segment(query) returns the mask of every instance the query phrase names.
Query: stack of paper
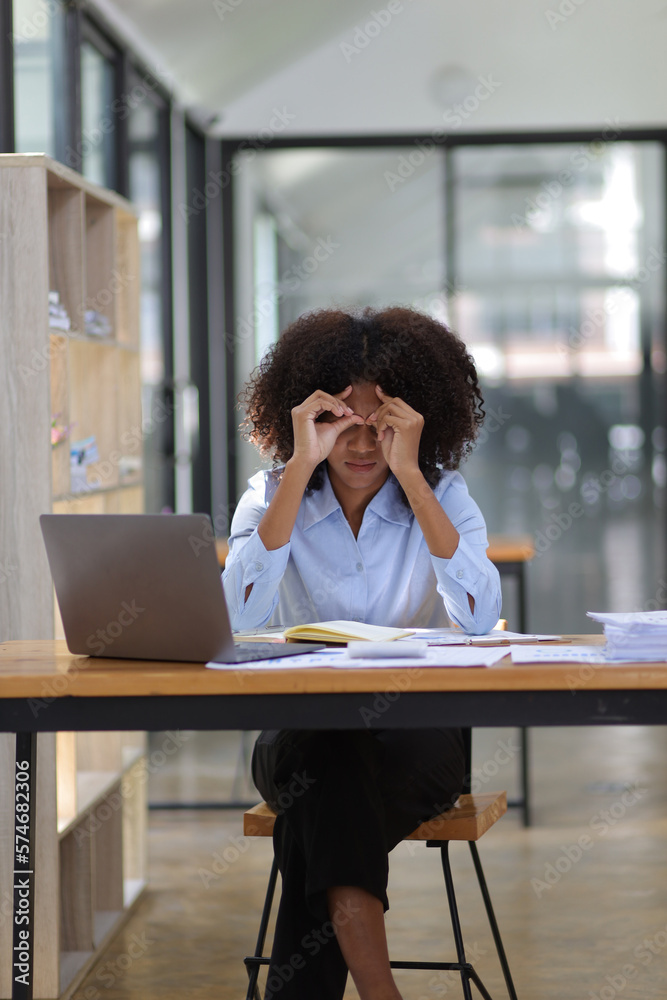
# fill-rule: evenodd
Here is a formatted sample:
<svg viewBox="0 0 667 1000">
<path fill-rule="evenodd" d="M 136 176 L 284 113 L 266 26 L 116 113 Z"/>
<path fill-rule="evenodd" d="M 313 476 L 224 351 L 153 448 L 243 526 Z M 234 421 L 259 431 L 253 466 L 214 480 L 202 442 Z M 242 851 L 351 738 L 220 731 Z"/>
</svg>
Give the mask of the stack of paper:
<svg viewBox="0 0 667 1000">
<path fill-rule="evenodd" d="M 606 639 L 605 654 L 610 659 L 628 659 L 638 661 L 667 661 L 667 611 L 652 611 L 650 612 L 604 613 L 587 612 L 588 616 L 603 624 Z"/>
<path fill-rule="evenodd" d="M 58 291 L 49 291 L 48 299 L 49 303 L 49 326 L 53 328 L 69 330 L 71 325 L 69 316 L 65 308 L 61 303 Z"/>
<path fill-rule="evenodd" d="M 110 336 L 112 331 L 111 323 L 107 316 L 95 310 L 89 309 L 85 311 L 85 330 L 86 334 L 95 336 L 106 337 Z"/>
</svg>

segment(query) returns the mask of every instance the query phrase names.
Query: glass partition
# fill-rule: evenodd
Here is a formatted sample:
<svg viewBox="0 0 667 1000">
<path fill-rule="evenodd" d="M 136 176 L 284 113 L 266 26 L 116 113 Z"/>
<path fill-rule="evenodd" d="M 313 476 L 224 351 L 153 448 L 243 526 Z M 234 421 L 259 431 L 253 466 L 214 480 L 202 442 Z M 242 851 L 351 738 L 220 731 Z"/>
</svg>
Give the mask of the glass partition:
<svg viewBox="0 0 667 1000">
<path fill-rule="evenodd" d="M 15 152 L 45 152 L 52 156 L 56 155 L 55 117 L 57 100 L 62 99 L 65 82 L 57 72 L 62 9 L 58 3 L 47 6 L 40 0 L 13 0 L 13 11 L 15 122 Z"/>
<path fill-rule="evenodd" d="M 141 286 L 141 363 L 143 418 L 144 422 L 145 506 L 147 513 L 173 509 L 173 416 L 174 412 L 171 353 L 171 277 L 168 268 L 170 250 L 169 227 L 168 115 L 144 89 L 144 99 L 131 107 L 128 117 L 128 157 L 129 197 L 139 212 L 139 227 Z"/>
<path fill-rule="evenodd" d="M 529 628 L 538 631 L 595 631 L 584 612 L 658 607 L 667 600 L 664 572 L 664 494 L 667 475 L 664 418 L 664 149 L 658 142 L 627 142 L 608 133 L 591 142 L 459 146 L 447 152 L 415 143 L 414 147 L 292 149 L 239 155 L 236 183 L 237 284 L 236 369 L 237 389 L 283 327 L 305 310 L 325 306 L 411 304 L 451 323 L 470 347 L 481 375 L 488 417 L 475 453 L 462 470 L 492 533 L 530 535 L 537 553 L 529 569 Z M 250 446 L 239 451 L 239 484 L 260 465 Z"/>
<path fill-rule="evenodd" d="M 664 314 L 663 149 L 655 143 L 600 142 L 566 145 L 498 146 L 455 150 L 452 156 L 453 266 L 456 293 L 451 304 L 454 322 L 475 357 L 484 382 L 489 417 L 481 442 L 465 471 L 470 487 L 482 505 L 491 530 L 531 533 L 537 550 L 531 572 L 531 628 L 590 631 L 585 610 L 657 607 L 664 562 L 664 420 L 660 401 L 664 370 L 663 320 Z"/>
<path fill-rule="evenodd" d="M 117 117 L 113 112 L 115 68 L 113 62 L 107 58 L 90 41 L 83 41 L 81 47 L 81 134 L 82 172 L 89 179 L 105 187 L 116 188 L 116 151 Z"/>
</svg>

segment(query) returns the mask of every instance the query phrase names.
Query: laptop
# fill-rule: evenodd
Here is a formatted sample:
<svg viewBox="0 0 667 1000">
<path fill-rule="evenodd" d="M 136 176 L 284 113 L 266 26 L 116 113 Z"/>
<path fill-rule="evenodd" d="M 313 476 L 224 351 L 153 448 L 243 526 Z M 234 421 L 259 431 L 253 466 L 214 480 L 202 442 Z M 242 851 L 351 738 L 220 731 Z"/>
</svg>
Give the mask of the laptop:
<svg viewBox="0 0 667 1000">
<path fill-rule="evenodd" d="M 208 515 L 120 514 L 41 514 L 40 522 L 69 650 L 74 653 L 102 657 L 201 662 L 242 662 L 287 656 L 324 648 L 322 643 L 234 642 L 217 559 L 213 526 Z"/>
</svg>

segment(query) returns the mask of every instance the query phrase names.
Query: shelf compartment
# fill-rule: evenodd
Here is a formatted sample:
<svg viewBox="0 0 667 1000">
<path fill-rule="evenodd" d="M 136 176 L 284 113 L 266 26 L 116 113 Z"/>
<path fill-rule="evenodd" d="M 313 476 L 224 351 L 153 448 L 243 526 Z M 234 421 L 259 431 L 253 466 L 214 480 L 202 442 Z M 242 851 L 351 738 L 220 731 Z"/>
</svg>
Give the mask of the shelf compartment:
<svg viewBox="0 0 667 1000">
<path fill-rule="evenodd" d="M 87 195 L 85 201 L 85 294 L 84 305 L 86 310 L 94 310 L 109 318 L 112 337 L 116 328 L 116 298 L 117 294 L 114 290 L 119 280 L 114 267 L 115 237 L 115 209 L 104 202 Z"/>
<path fill-rule="evenodd" d="M 86 816 L 60 842 L 61 912 L 61 949 L 65 952 L 91 953 L 94 949 L 92 889 L 92 841 L 85 827 L 90 817 Z"/>
<path fill-rule="evenodd" d="M 142 477 L 143 463 L 143 442 L 141 396 L 141 374 L 139 352 L 132 350 L 120 350 L 118 354 L 119 376 L 119 392 L 118 409 L 120 418 L 118 430 L 119 470 L 119 483 L 130 484 L 140 482 Z"/>
<path fill-rule="evenodd" d="M 117 381 L 118 377 L 117 351 L 113 345 L 85 340 L 71 340 L 69 346 L 70 398 L 70 419 L 72 426 L 70 437 L 74 440 L 84 439 L 91 435 L 95 436 L 100 460 L 88 466 L 86 470 L 86 482 L 90 488 L 104 488 L 117 487 L 119 478 L 117 441 L 118 405 Z"/>
<path fill-rule="evenodd" d="M 85 328 L 83 307 L 84 301 L 84 196 L 82 191 L 67 186 L 59 187 L 48 187 L 47 192 L 49 234 L 49 288 L 59 293 L 60 301 L 68 313 L 73 331 L 83 332 Z"/>
<path fill-rule="evenodd" d="M 135 348 L 139 348 L 140 282 L 140 249 L 136 218 L 123 212 L 118 211 L 116 215 L 116 334 L 119 342 Z"/>
<path fill-rule="evenodd" d="M 123 843 L 122 839 L 123 823 L 124 799 L 121 793 L 121 781 L 113 784 L 108 793 L 95 807 L 90 814 L 89 828 L 92 845 L 92 892 L 94 923 L 94 942 L 97 947 L 100 941 L 121 916 L 124 907 L 123 890 Z"/>
<path fill-rule="evenodd" d="M 64 335 L 51 333 L 49 339 L 51 398 L 51 415 L 58 425 L 68 428 L 69 423 L 69 388 L 68 365 L 68 338 Z M 69 431 L 60 443 L 52 447 L 52 488 L 55 495 L 66 493 L 70 487 Z"/>
<path fill-rule="evenodd" d="M 143 513 L 145 508 L 143 485 L 128 485 L 107 494 L 107 513 L 119 513 L 126 514 Z"/>
<path fill-rule="evenodd" d="M 83 815 L 92 811 L 110 794 L 113 787 L 122 779 L 123 783 L 131 770 L 137 767 L 146 753 L 146 737 L 144 733 L 132 732 L 79 733 L 63 732 L 57 734 L 57 748 L 62 757 L 57 759 L 58 835 L 62 840 L 79 824 Z"/>
<path fill-rule="evenodd" d="M 122 785 L 123 795 L 123 828 L 122 832 L 124 905 L 128 906 L 132 904 L 147 883 L 147 817 L 148 819 L 146 758 L 143 754 L 124 774 Z M 146 746 L 146 734 L 139 734 L 142 739 L 142 747 Z"/>
</svg>

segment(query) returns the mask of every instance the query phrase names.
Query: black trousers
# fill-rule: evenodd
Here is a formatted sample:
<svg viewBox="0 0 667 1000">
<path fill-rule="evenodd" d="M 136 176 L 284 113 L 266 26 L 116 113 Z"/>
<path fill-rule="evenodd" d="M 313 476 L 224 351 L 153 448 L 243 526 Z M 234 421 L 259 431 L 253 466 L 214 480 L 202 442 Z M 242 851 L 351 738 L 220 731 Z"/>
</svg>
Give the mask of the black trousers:
<svg viewBox="0 0 667 1000">
<path fill-rule="evenodd" d="M 253 756 L 253 777 L 257 788 L 278 814 L 274 830 L 274 850 L 282 877 L 282 892 L 264 1000 L 342 1000 L 348 970 L 338 946 L 335 928 L 354 915 L 349 906 L 332 915 L 327 908 L 327 889 L 336 886 L 359 886 L 376 896 L 387 910 L 388 853 L 415 827 L 450 807 L 457 799 L 463 785 L 465 762 L 461 733 L 459 729 L 339 731 L 265 730 L 257 740 Z"/>
</svg>

